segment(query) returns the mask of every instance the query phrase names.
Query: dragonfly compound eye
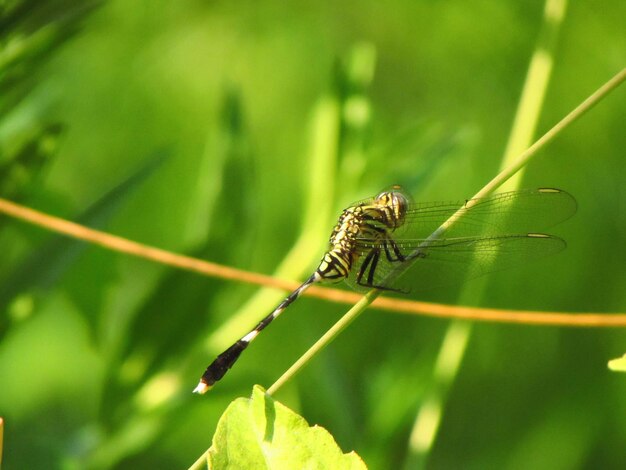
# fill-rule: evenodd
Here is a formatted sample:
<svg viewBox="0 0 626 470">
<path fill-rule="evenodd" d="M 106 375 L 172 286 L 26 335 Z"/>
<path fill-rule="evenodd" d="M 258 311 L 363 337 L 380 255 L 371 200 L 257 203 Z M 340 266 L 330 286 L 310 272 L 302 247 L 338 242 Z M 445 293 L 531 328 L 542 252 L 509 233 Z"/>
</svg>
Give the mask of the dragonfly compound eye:
<svg viewBox="0 0 626 470">
<path fill-rule="evenodd" d="M 398 226 L 403 224 L 408 209 L 410 204 L 408 199 L 402 192 L 396 191 L 392 191 L 392 202 L 391 204 L 395 215 L 396 223 Z"/>
<path fill-rule="evenodd" d="M 399 186 L 393 186 L 390 190 L 384 191 L 380 193 L 375 197 L 375 201 L 380 207 L 384 208 L 388 221 L 387 225 L 391 228 L 396 228 L 402 225 L 410 205 L 409 198 L 404 194 Z"/>
</svg>

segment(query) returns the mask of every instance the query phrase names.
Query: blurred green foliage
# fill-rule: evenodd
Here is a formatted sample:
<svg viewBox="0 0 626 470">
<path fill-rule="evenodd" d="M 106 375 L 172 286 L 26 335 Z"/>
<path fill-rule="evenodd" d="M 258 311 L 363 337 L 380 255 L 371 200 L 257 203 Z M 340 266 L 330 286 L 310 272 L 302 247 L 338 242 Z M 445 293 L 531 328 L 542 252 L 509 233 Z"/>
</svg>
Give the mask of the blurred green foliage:
<svg viewBox="0 0 626 470">
<path fill-rule="evenodd" d="M 324 183 L 329 189 L 325 203 L 337 210 L 394 182 L 406 185 L 416 200 L 465 199 L 496 173 L 541 24 L 543 2 L 486 1 L 296 2 L 109 1 L 104 2 L 25 1 L 1 1 L 0 101 L 0 188 L 4 197 L 138 241 L 252 271 L 272 273 L 298 237 L 308 188 Z M 210 444 L 218 418 L 233 398 L 249 395 L 253 383 L 269 386 L 347 307 L 304 298 L 262 336 L 216 389 L 201 398 L 190 393 L 213 354 L 206 339 L 246 304 L 257 288 L 179 271 L 93 247 L 59 243 L 58 236 L 4 217 L 0 219 L 2 306 L 0 314 L 0 415 L 5 418 L 4 459 L 7 468 L 180 468 L 191 464 Z M 615 330 L 584 330 L 477 324 L 463 365 L 446 402 L 441 429 L 428 459 L 428 468 L 622 468 L 626 435 L 626 382 L 622 374 L 608 373 L 606 362 L 626 351 L 626 333 Z M 626 311 L 626 251 L 625 90 L 619 89 L 551 145 L 527 170 L 523 187 L 558 186 L 577 196 L 579 214 L 552 231 L 569 241 L 569 249 L 555 258 L 490 277 L 483 306 L 556 311 Z M 410 429 L 428 384 L 447 321 L 370 311 L 276 397 L 331 432 L 345 452 L 354 448 L 371 468 L 399 468 L 405 461 Z M 590 1 L 570 4 L 556 48 L 554 71 L 539 126 L 542 133 L 626 64 L 625 2 Z M 315 110 L 325 101 L 340 109 L 336 168 L 322 181 L 311 180 Z M 242 319 L 230 342 L 273 307 L 279 293 L 250 318 Z M 326 240 L 311 241 L 310 258 L 302 259 L 302 272 L 313 269 Z M 423 298 L 454 303 L 458 290 L 451 288 L 428 291 Z M 165 148 L 169 157 L 157 167 L 154 162 Z"/>
</svg>

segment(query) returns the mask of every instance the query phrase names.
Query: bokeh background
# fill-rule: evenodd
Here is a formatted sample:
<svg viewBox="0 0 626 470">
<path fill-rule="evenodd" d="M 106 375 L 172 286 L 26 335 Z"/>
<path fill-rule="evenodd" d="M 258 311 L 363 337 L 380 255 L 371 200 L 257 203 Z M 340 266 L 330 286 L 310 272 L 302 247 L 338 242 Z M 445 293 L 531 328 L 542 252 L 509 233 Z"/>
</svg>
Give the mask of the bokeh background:
<svg viewBox="0 0 626 470">
<path fill-rule="evenodd" d="M 393 183 L 403 183 L 417 200 L 466 200 L 496 174 L 509 135 L 530 59 L 541 34 L 543 1 L 498 1 L 226 2 L 153 0 L 86 2 L 26 1 L 1 2 L 0 181 L 2 197 L 143 243 L 251 271 L 303 280 L 315 267 L 340 208 Z M 249 395 L 254 382 L 268 387 L 348 307 L 304 297 L 259 338 L 219 386 L 201 398 L 190 393 L 209 361 L 272 308 L 285 293 L 185 272 L 74 241 L 4 216 L 0 216 L 0 414 L 5 419 L 4 460 L 6 468 L 185 468 L 208 448 L 218 419 L 233 398 Z M 356 450 L 371 468 L 623 468 L 626 437 L 626 376 L 609 372 L 605 362 L 626 352 L 625 331 L 476 323 L 460 368 L 442 399 L 441 424 L 433 444 L 421 455 L 412 455 L 409 437 L 421 404 L 436 382 L 433 371 L 449 321 L 370 310 L 276 396 L 313 423 L 327 427 L 344 451 Z M 626 91 L 622 87 L 555 140 L 527 169 L 522 187 L 562 187 L 576 196 L 579 206 L 576 216 L 551 231 L 568 240 L 568 250 L 552 258 L 488 277 L 475 306 L 579 312 L 626 312 L 626 163 Z M 569 4 L 553 50 L 554 68 L 536 132 L 544 132 L 626 64 L 625 2 L 588 1 Z M 457 303 L 459 287 L 428 290 L 422 299 Z"/>
</svg>

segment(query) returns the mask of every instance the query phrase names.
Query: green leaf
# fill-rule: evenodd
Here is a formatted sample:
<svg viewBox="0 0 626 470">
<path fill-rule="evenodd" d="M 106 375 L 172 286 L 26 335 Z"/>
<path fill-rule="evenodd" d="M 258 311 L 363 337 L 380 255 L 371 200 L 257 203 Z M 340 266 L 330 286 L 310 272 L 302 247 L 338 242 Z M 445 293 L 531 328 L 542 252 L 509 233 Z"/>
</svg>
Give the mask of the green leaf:
<svg viewBox="0 0 626 470">
<path fill-rule="evenodd" d="M 613 359 L 608 362 L 608 366 L 610 370 L 620 372 L 626 372 L 626 354 L 620 358 Z"/>
<path fill-rule="evenodd" d="M 286 469 L 301 468 L 366 469 L 365 464 L 355 452 L 344 454 L 328 431 L 320 426 L 310 427 L 306 420 L 285 406 L 275 401 L 259 386 L 255 386 L 250 399 L 241 398 L 232 402 L 220 419 L 208 458 L 209 469 L 233 468 L 260 469 Z"/>
</svg>

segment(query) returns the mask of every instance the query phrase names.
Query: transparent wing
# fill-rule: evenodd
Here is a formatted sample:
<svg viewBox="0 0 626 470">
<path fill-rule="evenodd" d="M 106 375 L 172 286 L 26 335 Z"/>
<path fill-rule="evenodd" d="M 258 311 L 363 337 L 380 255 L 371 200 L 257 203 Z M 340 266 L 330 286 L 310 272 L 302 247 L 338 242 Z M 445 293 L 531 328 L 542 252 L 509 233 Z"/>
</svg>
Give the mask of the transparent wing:
<svg viewBox="0 0 626 470">
<path fill-rule="evenodd" d="M 565 248 L 566 244 L 564 240 L 550 235 L 534 233 L 514 235 L 504 235 L 488 237 L 448 237 L 435 240 L 415 239 L 394 240 L 395 244 L 404 259 L 398 258 L 395 253 L 378 240 L 362 243 L 347 283 L 356 290 L 363 291 L 375 286 L 397 291 L 419 291 L 439 286 L 459 283 L 466 279 L 515 266 L 531 260 L 541 258 L 558 252 Z M 408 289 L 397 283 L 397 278 L 402 275 L 411 281 Z"/>
<path fill-rule="evenodd" d="M 424 239 L 428 237 L 461 208 L 469 207 L 446 233 L 446 237 L 488 236 L 511 233 L 525 233 L 543 230 L 566 220 L 576 212 L 577 205 L 575 199 L 568 193 L 559 189 L 542 188 L 531 190 L 525 190 L 502 193 L 484 198 L 465 201 L 424 203 L 411 204 L 406 216 L 404 224 L 393 233 L 396 239 L 407 238 Z"/>
</svg>

